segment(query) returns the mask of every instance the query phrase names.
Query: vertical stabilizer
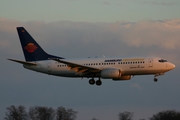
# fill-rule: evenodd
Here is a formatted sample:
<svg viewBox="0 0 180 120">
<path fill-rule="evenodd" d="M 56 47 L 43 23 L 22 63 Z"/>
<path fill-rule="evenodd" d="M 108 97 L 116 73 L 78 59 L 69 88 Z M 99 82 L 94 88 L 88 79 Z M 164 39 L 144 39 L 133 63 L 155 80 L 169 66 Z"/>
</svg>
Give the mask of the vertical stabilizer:
<svg viewBox="0 0 180 120">
<path fill-rule="evenodd" d="M 59 57 L 47 54 L 38 44 L 32 37 L 25 29 L 26 28 L 21 27 L 17 27 L 17 30 L 21 44 L 22 48 L 26 61 L 32 61 L 47 60 L 50 58 L 55 58 L 64 59 L 61 57 Z"/>
</svg>

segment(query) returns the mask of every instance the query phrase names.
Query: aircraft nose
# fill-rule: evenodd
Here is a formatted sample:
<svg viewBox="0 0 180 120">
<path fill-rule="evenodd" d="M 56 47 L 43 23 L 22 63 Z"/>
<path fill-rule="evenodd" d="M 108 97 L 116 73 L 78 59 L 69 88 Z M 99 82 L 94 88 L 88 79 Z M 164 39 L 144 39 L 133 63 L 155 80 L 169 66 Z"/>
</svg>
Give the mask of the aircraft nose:
<svg viewBox="0 0 180 120">
<path fill-rule="evenodd" d="M 173 69 L 176 67 L 174 64 L 170 63 L 170 68 Z"/>
</svg>

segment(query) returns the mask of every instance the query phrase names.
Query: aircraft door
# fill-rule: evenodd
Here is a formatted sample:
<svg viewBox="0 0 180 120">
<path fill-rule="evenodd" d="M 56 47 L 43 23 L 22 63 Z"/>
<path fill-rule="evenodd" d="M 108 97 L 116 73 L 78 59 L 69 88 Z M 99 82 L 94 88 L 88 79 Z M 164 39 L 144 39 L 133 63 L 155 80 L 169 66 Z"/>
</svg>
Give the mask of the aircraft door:
<svg viewBox="0 0 180 120">
<path fill-rule="evenodd" d="M 151 58 L 149 58 L 148 63 L 149 67 L 153 67 L 153 59 Z"/>
</svg>

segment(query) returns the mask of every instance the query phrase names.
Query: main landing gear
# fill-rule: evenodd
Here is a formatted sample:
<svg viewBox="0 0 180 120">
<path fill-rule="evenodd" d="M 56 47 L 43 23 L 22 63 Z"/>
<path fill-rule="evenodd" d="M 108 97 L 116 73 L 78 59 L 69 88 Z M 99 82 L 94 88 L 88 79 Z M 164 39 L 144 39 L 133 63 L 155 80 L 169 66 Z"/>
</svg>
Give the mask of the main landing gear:
<svg viewBox="0 0 180 120">
<path fill-rule="evenodd" d="M 99 86 L 103 83 L 102 82 L 99 77 L 99 80 L 95 81 L 93 78 L 89 80 L 89 84 L 92 85 L 94 85 L 96 83 L 97 86 Z"/>
</svg>

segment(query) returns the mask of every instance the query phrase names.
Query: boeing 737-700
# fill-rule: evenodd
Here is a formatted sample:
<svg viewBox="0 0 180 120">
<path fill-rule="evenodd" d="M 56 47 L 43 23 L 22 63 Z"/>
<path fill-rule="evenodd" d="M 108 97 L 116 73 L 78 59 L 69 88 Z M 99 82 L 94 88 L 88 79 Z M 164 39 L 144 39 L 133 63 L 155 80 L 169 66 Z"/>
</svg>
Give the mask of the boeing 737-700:
<svg viewBox="0 0 180 120">
<path fill-rule="evenodd" d="M 43 73 L 51 75 L 66 77 L 81 78 L 90 78 L 89 83 L 89 84 L 93 85 L 95 84 L 99 86 L 102 84 L 101 78 L 106 79 L 111 79 L 115 81 L 130 80 L 132 76 L 139 75 L 154 75 L 154 81 L 157 82 L 157 76 L 163 75 L 166 72 L 172 70 L 176 66 L 165 59 L 160 58 L 156 57 L 150 57 L 122 58 L 105 58 L 107 57 L 100 58 L 96 58 L 74 59 L 66 59 L 62 57 L 51 55 L 45 52 L 39 45 L 23 27 L 17 27 L 17 30 L 21 44 L 25 59 L 25 61 L 12 59 L 7 59 L 9 60 L 23 64 L 24 68 Z M 95 78 L 99 79 L 95 81 Z"/>
</svg>

